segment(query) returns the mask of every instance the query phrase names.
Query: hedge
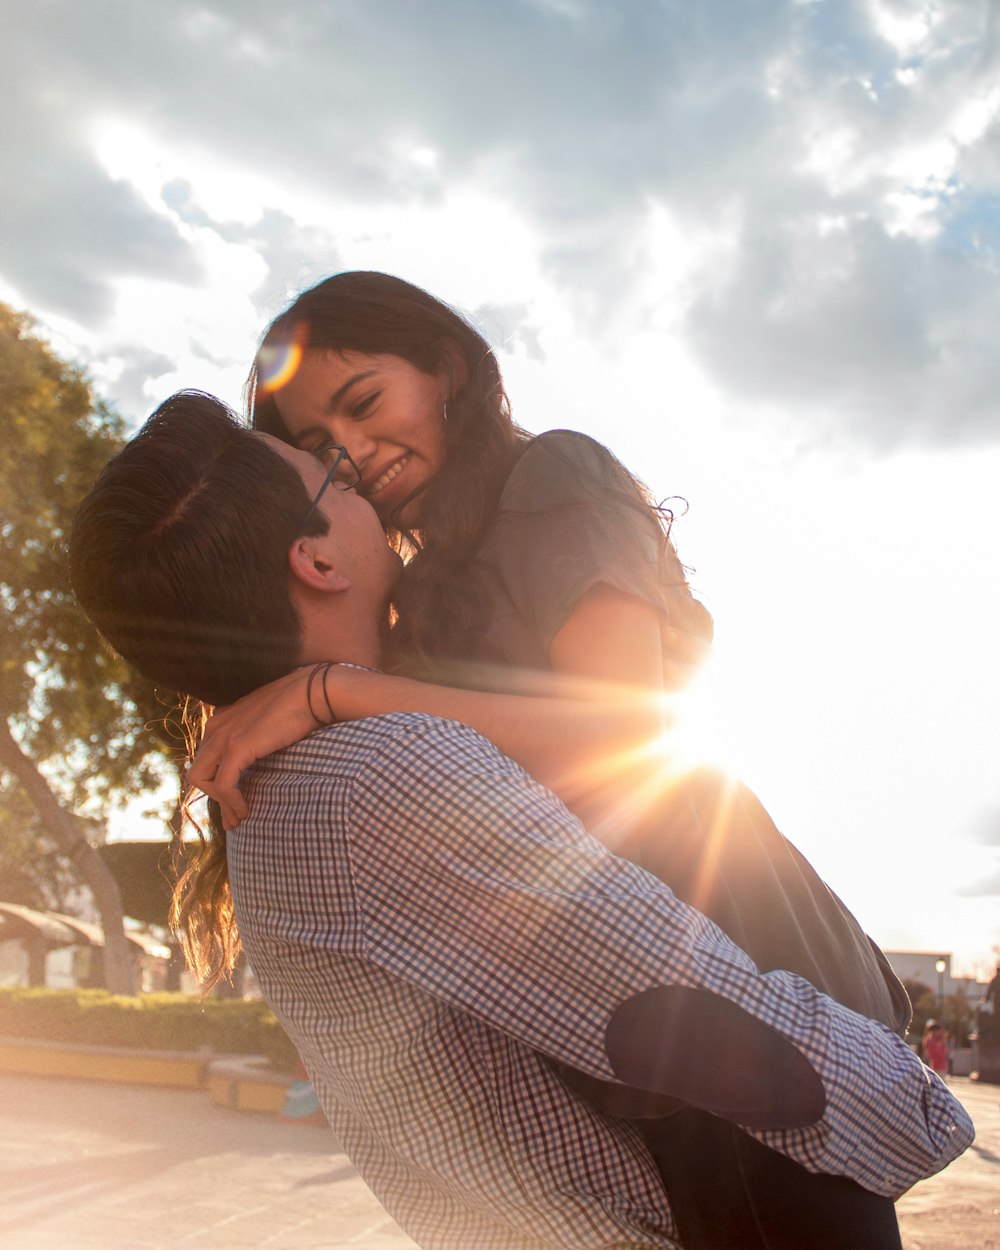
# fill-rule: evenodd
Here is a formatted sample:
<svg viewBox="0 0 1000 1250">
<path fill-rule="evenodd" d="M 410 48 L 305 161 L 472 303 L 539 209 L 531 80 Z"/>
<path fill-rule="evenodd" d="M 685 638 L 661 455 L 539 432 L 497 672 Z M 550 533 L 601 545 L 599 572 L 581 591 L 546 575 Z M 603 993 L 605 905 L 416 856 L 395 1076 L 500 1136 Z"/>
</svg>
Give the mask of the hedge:
<svg viewBox="0 0 1000 1250">
<path fill-rule="evenodd" d="M 298 1059 L 291 1042 L 269 1008 L 261 1001 L 198 999 L 175 993 L 148 994 L 138 997 L 121 997 L 93 989 L 68 990 L 0 988 L 0 1036 L 82 1044 L 156 1050 L 209 1051 L 219 1054 L 250 1054 L 266 1056 L 276 1069 L 292 1072 Z"/>
</svg>

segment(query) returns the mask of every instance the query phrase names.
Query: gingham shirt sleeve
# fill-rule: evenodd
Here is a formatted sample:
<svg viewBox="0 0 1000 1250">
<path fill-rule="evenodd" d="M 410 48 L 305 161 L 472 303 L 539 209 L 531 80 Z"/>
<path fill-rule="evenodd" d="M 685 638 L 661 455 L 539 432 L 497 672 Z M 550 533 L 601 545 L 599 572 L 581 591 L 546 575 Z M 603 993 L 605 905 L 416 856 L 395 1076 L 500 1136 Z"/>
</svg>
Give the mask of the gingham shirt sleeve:
<svg viewBox="0 0 1000 1250">
<path fill-rule="evenodd" d="M 353 784 L 349 818 L 352 881 L 362 918 L 365 955 L 383 969 L 560 1061 L 604 1079 L 648 1077 L 647 1086 L 719 1110 L 677 1085 L 676 1065 L 627 1056 L 628 1071 L 611 1061 L 608 1037 L 641 1023 L 656 1029 L 660 995 L 669 1000 L 659 1037 L 666 1050 L 677 1040 L 674 1056 L 695 1054 L 711 1077 L 713 1055 L 725 1066 L 726 1027 L 712 1029 L 704 1022 L 746 1021 L 761 1047 L 744 1057 L 743 1068 L 785 1062 L 818 1078 L 821 1099 L 809 1123 L 784 1119 L 726 1113 L 759 1139 L 810 1169 L 849 1177 L 874 1192 L 893 1197 L 947 1165 L 972 1142 L 973 1126 L 962 1105 L 894 1033 L 832 1001 L 793 973 L 764 973 L 707 918 L 678 900 L 664 884 L 609 852 L 588 835 L 558 800 L 468 727 L 418 716 L 391 739 Z M 763 1087 L 782 1092 L 773 1072 L 760 1074 Z M 686 1011 L 685 1004 L 710 1004 L 711 1012 Z"/>
</svg>

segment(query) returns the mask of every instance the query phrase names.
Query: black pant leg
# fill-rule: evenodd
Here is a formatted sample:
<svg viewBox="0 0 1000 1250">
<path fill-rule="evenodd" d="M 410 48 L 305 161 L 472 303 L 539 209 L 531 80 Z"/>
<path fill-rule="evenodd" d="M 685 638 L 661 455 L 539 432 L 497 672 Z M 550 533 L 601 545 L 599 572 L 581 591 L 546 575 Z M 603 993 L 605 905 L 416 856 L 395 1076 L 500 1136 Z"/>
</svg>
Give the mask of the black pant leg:
<svg viewBox="0 0 1000 1250">
<path fill-rule="evenodd" d="M 663 1181 L 682 1243 L 686 1250 L 766 1250 L 743 1179 L 732 1125 L 710 1114 L 690 1108 L 685 1108 L 672 1115 L 659 1119 L 642 1121 L 638 1125 Z"/>
<path fill-rule="evenodd" d="M 685 1250 L 902 1250 L 894 1204 L 843 1178 L 812 1173 L 753 1139 L 732 1124 L 704 1112 L 686 1108 L 673 1116 L 641 1122 L 640 1128 L 663 1180 Z"/>
<path fill-rule="evenodd" d="M 804 1168 L 733 1127 L 735 1148 L 749 1198 L 767 1250 L 898 1250 L 903 1250 L 893 1200 L 872 1193 L 846 1178 L 808 1172 Z"/>
</svg>

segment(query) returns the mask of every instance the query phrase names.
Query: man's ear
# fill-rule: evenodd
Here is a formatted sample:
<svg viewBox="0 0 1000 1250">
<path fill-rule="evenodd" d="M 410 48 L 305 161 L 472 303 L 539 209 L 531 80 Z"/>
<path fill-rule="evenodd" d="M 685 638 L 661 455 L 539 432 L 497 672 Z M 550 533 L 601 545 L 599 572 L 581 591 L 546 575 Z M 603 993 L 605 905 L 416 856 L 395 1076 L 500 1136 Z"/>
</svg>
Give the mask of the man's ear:
<svg viewBox="0 0 1000 1250">
<path fill-rule="evenodd" d="M 329 558 L 329 551 L 320 538 L 303 536 L 296 539 L 289 548 L 288 559 L 291 575 L 303 587 L 321 593 L 338 593 L 348 590 L 351 586 L 350 580 L 336 569 Z"/>
</svg>

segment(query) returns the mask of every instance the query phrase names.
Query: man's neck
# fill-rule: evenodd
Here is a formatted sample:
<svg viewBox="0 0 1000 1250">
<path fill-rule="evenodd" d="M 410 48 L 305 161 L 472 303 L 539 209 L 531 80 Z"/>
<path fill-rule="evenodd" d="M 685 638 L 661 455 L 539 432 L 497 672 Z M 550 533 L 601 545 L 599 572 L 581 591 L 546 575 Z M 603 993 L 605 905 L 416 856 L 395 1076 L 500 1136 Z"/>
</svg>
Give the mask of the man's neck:
<svg viewBox="0 0 1000 1250">
<path fill-rule="evenodd" d="M 325 661 L 356 664 L 368 668 L 381 668 L 383 657 L 383 638 L 380 630 L 369 622 L 365 622 L 352 628 L 343 628 L 343 622 L 339 622 L 337 631 L 307 630 L 303 639 L 299 663 L 303 665 Z"/>
<path fill-rule="evenodd" d="M 299 616 L 301 627 L 299 665 L 325 661 L 356 664 L 371 668 L 381 668 L 389 633 L 388 603 L 371 606 L 362 595 L 349 594 L 302 597 L 293 601 Z"/>
</svg>

